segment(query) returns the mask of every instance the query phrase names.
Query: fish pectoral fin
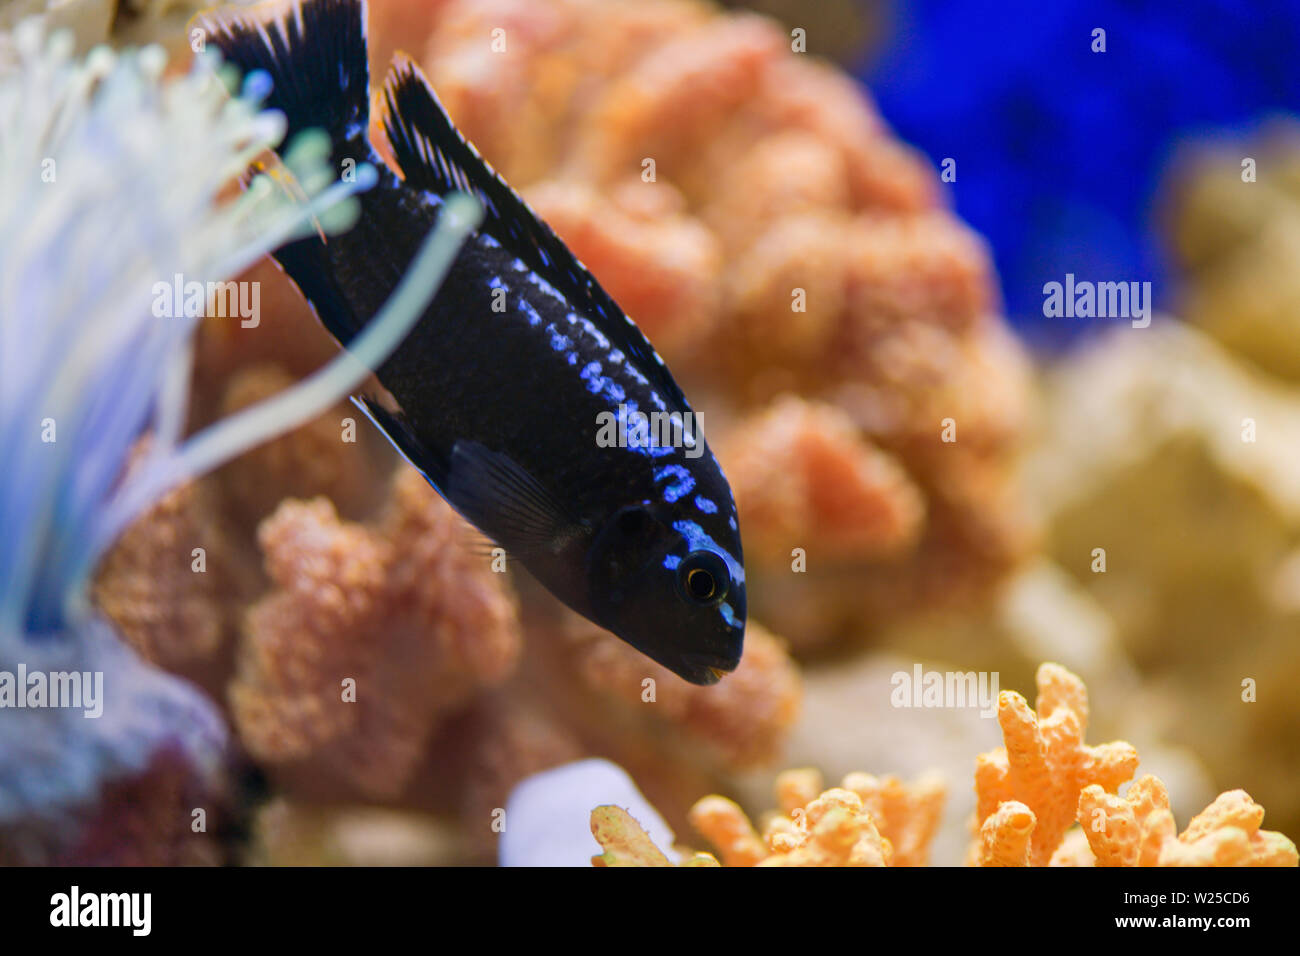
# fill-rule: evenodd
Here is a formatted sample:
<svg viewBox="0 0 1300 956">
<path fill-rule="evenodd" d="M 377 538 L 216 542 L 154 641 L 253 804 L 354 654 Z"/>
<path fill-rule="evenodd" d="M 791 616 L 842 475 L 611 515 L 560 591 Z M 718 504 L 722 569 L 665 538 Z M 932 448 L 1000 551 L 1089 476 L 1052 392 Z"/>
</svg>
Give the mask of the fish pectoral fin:
<svg viewBox="0 0 1300 956">
<path fill-rule="evenodd" d="M 446 467 L 418 437 L 404 417 L 389 410 L 371 396 L 352 397 L 352 401 L 390 441 L 393 446 L 412 466 L 416 468 L 441 495 L 446 498 Z"/>
<path fill-rule="evenodd" d="M 501 547 L 498 543 L 485 534 L 474 529 L 477 533 L 472 535 L 465 544 L 465 550 L 477 557 L 484 558 L 493 558 Z"/>
<path fill-rule="evenodd" d="M 494 451 L 479 442 L 458 439 L 453 445 L 444 496 L 459 512 L 508 551 L 521 557 L 552 551 L 565 541 L 579 524 L 556 498 L 527 471 L 506 454 Z"/>
<path fill-rule="evenodd" d="M 492 450 L 475 441 L 457 440 L 445 458 L 419 438 L 406 419 L 367 395 L 352 400 L 388 438 L 401 455 L 423 476 L 455 510 L 495 543 L 521 559 L 531 554 L 551 553 L 579 528 L 579 524 L 545 487 L 507 455 Z M 483 553 L 490 554 L 492 543 L 483 544 Z"/>
</svg>

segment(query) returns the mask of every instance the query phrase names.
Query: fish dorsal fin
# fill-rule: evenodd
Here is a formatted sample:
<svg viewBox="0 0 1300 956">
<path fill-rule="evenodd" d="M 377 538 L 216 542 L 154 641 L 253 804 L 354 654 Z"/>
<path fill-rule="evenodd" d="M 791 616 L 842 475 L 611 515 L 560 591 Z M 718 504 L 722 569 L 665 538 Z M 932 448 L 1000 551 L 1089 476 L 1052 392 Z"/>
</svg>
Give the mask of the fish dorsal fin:
<svg viewBox="0 0 1300 956">
<path fill-rule="evenodd" d="M 660 357 L 643 334 L 546 223 L 542 221 L 457 130 L 416 64 L 407 57 L 398 53 L 384 87 L 385 132 L 404 177 L 411 186 L 440 194 L 456 190 L 472 192 L 483 204 L 485 217 L 481 230 L 502 242 L 563 294 L 575 307 L 600 317 L 599 329 L 662 393 L 670 408 L 689 409 L 689 404 Z"/>
</svg>

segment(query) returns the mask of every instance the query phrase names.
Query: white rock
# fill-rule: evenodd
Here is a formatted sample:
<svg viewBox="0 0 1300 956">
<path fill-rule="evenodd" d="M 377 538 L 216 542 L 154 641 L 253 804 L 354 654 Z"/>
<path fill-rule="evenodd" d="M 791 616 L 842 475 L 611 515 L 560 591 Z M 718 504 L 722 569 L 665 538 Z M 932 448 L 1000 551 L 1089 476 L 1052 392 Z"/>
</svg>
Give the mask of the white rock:
<svg viewBox="0 0 1300 956">
<path fill-rule="evenodd" d="M 604 851 L 591 835 L 590 822 L 591 811 L 600 805 L 614 805 L 626 809 L 644 828 L 656 845 L 675 863 L 680 857 L 672 848 L 676 836 L 623 769 L 604 759 L 587 759 L 548 770 L 524 779 L 515 787 L 507 801 L 505 825 L 499 844 L 499 861 L 502 866 L 590 866 L 591 857 Z"/>
</svg>

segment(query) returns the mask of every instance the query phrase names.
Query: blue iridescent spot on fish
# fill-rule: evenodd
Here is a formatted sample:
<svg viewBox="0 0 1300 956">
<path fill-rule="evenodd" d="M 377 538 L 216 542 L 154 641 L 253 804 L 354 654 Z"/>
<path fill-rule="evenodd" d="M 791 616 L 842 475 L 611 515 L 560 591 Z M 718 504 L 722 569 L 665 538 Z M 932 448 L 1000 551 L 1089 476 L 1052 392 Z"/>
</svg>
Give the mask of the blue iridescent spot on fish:
<svg viewBox="0 0 1300 956">
<path fill-rule="evenodd" d="M 602 367 L 600 362 L 592 361 L 586 365 L 580 374 L 580 376 L 587 384 L 588 389 L 592 391 L 600 391 L 604 386 L 604 380 L 600 373 Z"/>
<path fill-rule="evenodd" d="M 731 488 L 696 428 L 694 446 L 677 441 L 682 421 L 695 421 L 689 402 L 643 334 L 564 245 L 460 135 L 415 64 L 399 54 L 381 90 L 382 127 L 396 165 L 386 163 L 368 140 L 370 99 L 363 0 L 300 0 L 277 9 L 247 8 L 203 18 L 209 40 L 243 71 L 263 70 L 274 84 L 265 104 L 287 117 L 286 143 L 305 128 L 323 128 L 332 140 L 332 165 L 369 163 L 378 170 L 378 185 L 359 196 L 361 216 L 352 230 L 337 236 L 300 238 L 274 254 L 335 338 L 346 347 L 387 301 L 454 190 L 471 192 L 484 208 L 484 221 L 461 250 L 441 288 L 409 336 L 375 373 L 393 401 L 364 397 L 357 402 L 403 455 L 458 512 L 506 549 L 557 598 L 689 681 L 709 685 L 740 664 L 746 612 L 742 549 Z M 640 409 L 677 419 L 673 441 L 604 444 L 592 439 L 600 415 L 625 416 Z"/>
<path fill-rule="evenodd" d="M 688 469 L 680 465 L 674 464 L 661 467 L 655 471 L 655 480 L 659 482 L 672 481 L 661 493 L 664 501 L 674 503 L 694 489 L 695 485 L 695 480 Z"/>
<path fill-rule="evenodd" d="M 543 278 L 535 273 L 530 272 L 527 277 L 528 281 L 541 291 L 551 297 L 563 303 L 567 303 L 562 294 Z"/>
</svg>

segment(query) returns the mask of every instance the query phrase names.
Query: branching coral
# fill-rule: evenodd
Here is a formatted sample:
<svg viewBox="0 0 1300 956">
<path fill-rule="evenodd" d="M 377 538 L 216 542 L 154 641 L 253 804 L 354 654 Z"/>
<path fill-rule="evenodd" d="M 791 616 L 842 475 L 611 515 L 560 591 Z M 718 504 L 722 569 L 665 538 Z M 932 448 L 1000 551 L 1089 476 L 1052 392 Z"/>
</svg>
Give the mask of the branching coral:
<svg viewBox="0 0 1300 956">
<path fill-rule="evenodd" d="M 938 774 L 929 773 L 908 784 L 895 776 L 877 777 L 863 773 L 853 773 L 846 776 L 842 783 L 843 788 L 858 795 L 862 799 L 865 810 L 877 821 L 881 831 L 893 847 L 893 866 L 924 866 L 928 861 L 929 845 L 939 825 L 947 790 L 946 784 Z"/>
<path fill-rule="evenodd" d="M 1293 843 L 1282 834 L 1260 829 L 1265 811 L 1242 790 L 1224 793 L 1177 835 L 1165 788 L 1153 775 L 1141 778 L 1120 798 L 1114 791 L 1136 768 L 1137 753 L 1123 741 L 1092 748 L 1081 742 L 1088 711 L 1086 690 L 1077 677 L 1058 665 L 1044 664 L 1038 671 L 1038 715 L 1015 693 L 1003 692 L 999 712 L 1008 747 L 979 757 L 975 778 L 980 808 L 968 862 L 989 867 L 1058 866 L 1296 866 L 1300 858 Z M 941 779 L 929 774 L 908 785 L 894 777 L 879 779 L 861 772 L 847 775 L 841 787 L 822 791 L 822 777 L 815 769 L 788 770 L 776 777 L 775 792 L 781 811 L 769 816 L 761 836 L 739 804 L 715 794 L 696 801 L 689 821 L 717 850 L 726 866 L 924 866 L 946 791 Z M 592 816 L 593 835 L 625 865 L 665 865 L 661 854 L 630 819 L 602 806 Z"/>
<path fill-rule="evenodd" d="M 1124 741 L 1092 747 L 1082 743 L 1089 709 L 1083 682 L 1059 665 L 1045 664 L 1038 671 L 1038 715 L 1014 692 L 1001 693 L 998 714 L 1007 746 L 979 758 L 976 771 L 977 833 L 971 860 L 981 866 L 1090 866 L 1297 866 L 1296 846 L 1280 833 L 1259 830 L 1265 811 L 1242 790 L 1223 793 L 1178 836 L 1165 785 L 1149 774 L 1132 784 L 1122 798 L 1115 791 L 1137 768 L 1137 753 Z M 1076 818 L 1082 830 L 1069 830 Z"/>
<path fill-rule="evenodd" d="M 1095 783 L 1111 794 L 1135 772 L 1139 760 L 1135 748 L 1123 741 L 1093 746 L 1083 743 L 1088 717 L 1087 693 L 1082 681 L 1059 665 L 1043 664 L 1037 674 L 1038 695 L 1035 713 L 1020 694 L 1005 690 L 999 695 L 998 716 L 1006 746 L 979 756 L 976 767 L 977 821 L 982 833 L 985 822 L 1007 801 L 1018 801 L 1033 814 L 1034 824 L 1029 859 L 1033 865 L 1046 865 L 1075 817 L 1080 790 Z M 998 819 L 993 828 L 1009 827 L 1017 840 L 1025 817 L 1018 813 Z"/>
<path fill-rule="evenodd" d="M 1086 787 L 1079 798 L 1078 819 L 1093 852 L 1096 866 L 1296 866 L 1299 860 L 1295 844 L 1280 833 L 1260 829 L 1265 811 L 1243 790 L 1227 791 L 1190 821 L 1186 829 L 1178 836 L 1164 786 L 1155 777 L 1147 776 L 1134 783 L 1122 799 L 1095 786 Z"/>
<path fill-rule="evenodd" d="M 739 836 L 739 842 L 728 843 L 724 855 L 728 865 L 787 866 L 890 866 L 892 851 L 889 842 L 882 837 L 856 794 L 834 788 L 809 803 L 806 809 L 800 809 L 798 821 L 772 830 L 769 839 L 771 851 L 756 858 L 751 844 L 752 830 L 748 836 L 736 832 L 744 813 L 720 797 L 707 798 L 697 818 L 706 825 L 718 825 L 720 838 Z M 618 807 L 597 807 L 592 813 L 592 833 L 607 851 L 593 860 L 593 865 L 654 866 L 672 865 L 633 819 Z M 684 865 L 719 865 L 709 854 L 697 854 Z"/>
<path fill-rule="evenodd" d="M 979 829 L 978 862 L 980 866 L 996 867 L 1003 866 L 1030 866 L 1030 846 L 1035 824 L 1035 815 L 1026 805 L 1018 801 L 1010 800 L 999 804 L 996 810 L 984 820 Z"/>
<path fill-rule="evenodd" d="M 822 791 L 822 779 L 815 770 L 792 770 L 778 775 L 774 789 L 782 812 L 770 816 L 761 838 L 744 812 L 736 803 L 717 795 L 701 798 L 690 811 L 691 824 L 718 849 L 727 866 L 834 866 L 839 865 L 918 866 L 925 865 L 929 842 L 938 824 L 945 793 L 944 783 L 931 775 L 907 785 L 896 777 L 877 778 L 860 772 L 846 776 L 841 787 Z"/>
</svg>

